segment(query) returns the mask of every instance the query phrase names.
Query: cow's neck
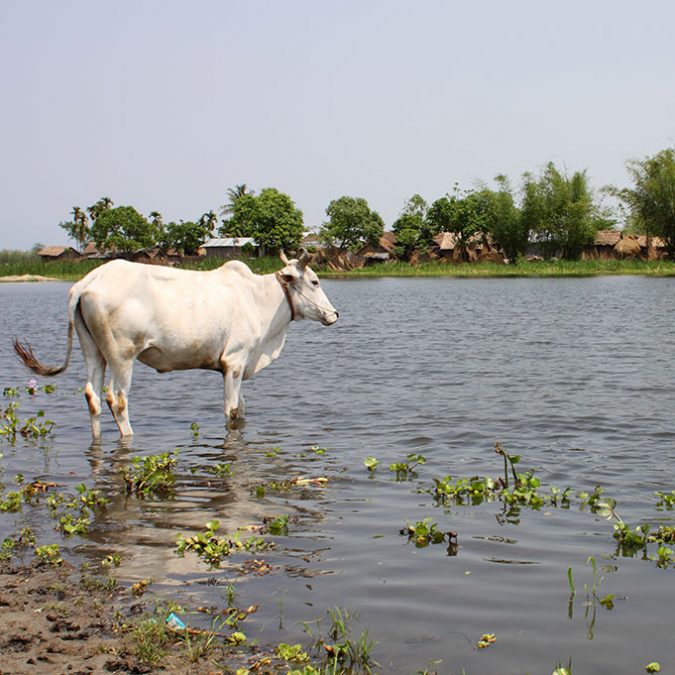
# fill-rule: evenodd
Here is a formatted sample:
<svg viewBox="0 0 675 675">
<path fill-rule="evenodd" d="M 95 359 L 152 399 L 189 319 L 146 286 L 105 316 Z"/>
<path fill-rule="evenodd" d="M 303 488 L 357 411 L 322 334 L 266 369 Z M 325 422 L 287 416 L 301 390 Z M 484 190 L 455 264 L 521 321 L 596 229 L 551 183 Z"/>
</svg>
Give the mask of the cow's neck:
<svg viewBox="0 0 675 675">
<path fill-rule="evenodd" d="M 288 301 L 282 288 L 274 274 L 259 276 L 255 295 L 261 322 L 261 340 L 250 355 L 246 376 L 250 377 L 276 359 L 282 351 L 291 321 L 291 314 Z"/>
</svg>

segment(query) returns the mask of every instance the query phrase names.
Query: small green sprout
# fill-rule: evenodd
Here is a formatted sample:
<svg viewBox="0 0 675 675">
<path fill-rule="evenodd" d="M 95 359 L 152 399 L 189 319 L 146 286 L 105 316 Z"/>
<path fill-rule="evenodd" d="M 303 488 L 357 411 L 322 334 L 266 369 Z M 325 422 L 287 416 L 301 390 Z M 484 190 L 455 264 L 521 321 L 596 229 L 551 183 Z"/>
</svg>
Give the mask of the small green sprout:
<svg viewBox="0 0 675 675">
<path fill-rule="evenodd" d="M 373 474 L 376 468 L 379 464 L 379 460 L 373 456 L 368 456 L 364 461 L 364 465 L 371 474 Z"/>
</svg>

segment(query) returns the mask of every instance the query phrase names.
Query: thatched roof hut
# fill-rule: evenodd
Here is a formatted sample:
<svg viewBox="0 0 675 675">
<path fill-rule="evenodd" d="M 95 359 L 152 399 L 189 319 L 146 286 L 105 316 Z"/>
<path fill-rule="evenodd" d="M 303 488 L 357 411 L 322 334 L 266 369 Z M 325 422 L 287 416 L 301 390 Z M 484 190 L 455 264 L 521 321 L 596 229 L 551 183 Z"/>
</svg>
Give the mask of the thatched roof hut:
<svg viewBox="0 0 675 675">
<path fill-rule="evenodd" d="M 43 261 L 70 260 L 76 260 L 82 257 L 80 253 L 74 248 L 67 246 L 45 246 L 36 253 L 41 257 Z"/>
</svg>

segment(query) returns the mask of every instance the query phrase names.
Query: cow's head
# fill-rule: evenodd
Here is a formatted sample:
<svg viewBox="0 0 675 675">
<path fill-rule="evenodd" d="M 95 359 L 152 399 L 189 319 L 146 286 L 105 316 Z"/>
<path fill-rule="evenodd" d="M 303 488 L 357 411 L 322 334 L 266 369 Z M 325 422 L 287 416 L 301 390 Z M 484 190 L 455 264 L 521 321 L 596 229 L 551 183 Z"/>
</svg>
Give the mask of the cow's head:
<svg viewBox="0 0 675 675">
<path fill-rule="evenodd" d="M 282 250 L 280 254 L 284 267 L 277 273 L 277 277 L 285 291 L 293 318 L 319 321 L 325 325 L 331 325 L 337 321 L 339 314 L 328 299 L 322 289 L 317 276 L 308 266 L 310 255 L 303 250 L 299 259 L 288 259 Z"/>
</svg>

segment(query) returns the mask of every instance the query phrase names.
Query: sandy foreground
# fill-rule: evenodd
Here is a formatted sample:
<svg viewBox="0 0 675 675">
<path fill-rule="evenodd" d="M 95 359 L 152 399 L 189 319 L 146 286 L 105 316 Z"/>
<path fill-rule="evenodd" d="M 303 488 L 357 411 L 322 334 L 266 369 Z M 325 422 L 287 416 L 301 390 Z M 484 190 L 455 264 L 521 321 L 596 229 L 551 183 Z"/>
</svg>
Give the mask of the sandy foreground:
<svg viewBox="0 0 675 675">
<path fill-rule="evenodd" d="M 35 282 L 58 281 L 58 278 L 36 275 L 24 274 L 26 275 L 18 275 L 0 276 L 0 283 L 5 282 Z"/>
</svg>

